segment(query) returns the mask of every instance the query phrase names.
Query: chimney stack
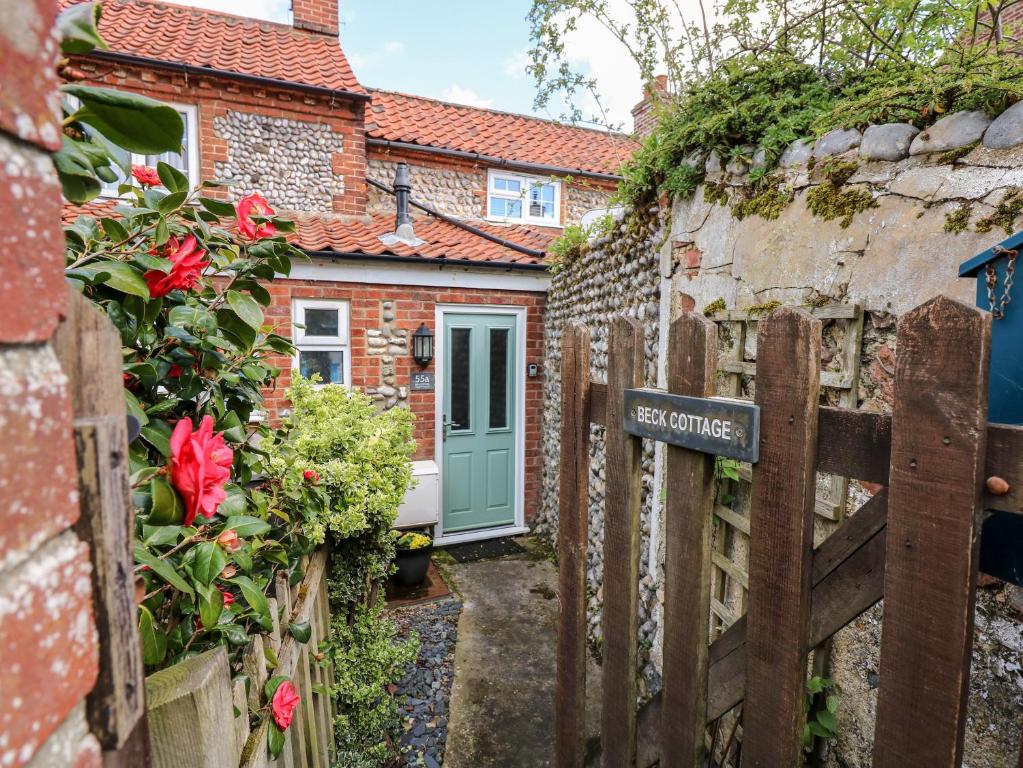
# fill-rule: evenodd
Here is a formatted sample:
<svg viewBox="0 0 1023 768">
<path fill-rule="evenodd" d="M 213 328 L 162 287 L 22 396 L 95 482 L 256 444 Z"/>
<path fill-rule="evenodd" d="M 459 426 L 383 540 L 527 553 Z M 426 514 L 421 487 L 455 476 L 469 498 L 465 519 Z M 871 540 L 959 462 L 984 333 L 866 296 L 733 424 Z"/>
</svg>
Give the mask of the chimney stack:
<svg viewBox="0 0 1023 768">
<path fill-rule="evenodd" d="M 633 107 L 632 112 L 634 122 L 633 133 L 636 138 L 642 138 L 651 132 L 656 122 L 655 106 L 668 100 L 668 80 L 666 75 L 657 75 L 651 83 L 647 84 L 644 88 L 643 100 Z"/>
<path fill-rule="evenodd" d="M 338 6 L 339 0 L 292 0 L 293 26 L 297 29 L 338 37 L 339 33 L 339 13 Z"/>
</svg>

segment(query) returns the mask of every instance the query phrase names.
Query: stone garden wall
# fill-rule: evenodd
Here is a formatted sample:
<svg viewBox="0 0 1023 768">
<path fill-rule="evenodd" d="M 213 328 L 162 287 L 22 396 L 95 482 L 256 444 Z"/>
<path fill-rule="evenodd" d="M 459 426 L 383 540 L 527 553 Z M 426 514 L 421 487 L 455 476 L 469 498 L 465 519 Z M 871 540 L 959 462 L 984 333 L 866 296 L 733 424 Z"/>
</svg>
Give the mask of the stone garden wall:
<svg viewBox="0 0 1023 768">
<path fill-rule="evenodd" d="M 860 409 L 890 410 L 896 356 L 895 333 L 898 316 L 940 292 L 973 304 L 975 283 L 957 277 L 958 264 L 1014 232 L 1023 206 L 1023 107 L 1020 103 L 993 122 L 978 112 L 949 115 L 922 133 L 906 125 L 871 126 L 865 131 L 836 131 L 814 142 L 795 142 L 761 184 L 750 185 L 746 163 L 723 164 L 714 156 L 692 160 L 705 163 L 706 179 L 691 198 L 678 201 L 657 216 L 632 214 L 608 236 L 574 259 L 555 277 L 549 296 L 545 401 L 543 506 L 538 530 L 552 536 L 557 526 L 558 339 L 565 320 L 586 322 L 594 332 L 594 376 L 603 380 L 607 315 L 641 307 L 648 326 L 648 380 L 664 382 L 663 325 L 681 306 L 711 312 L 725 308 L 767 311 L 778 303 L 810 307 L 834 303 L 860 303 L 865 313 L 858 397 Z M 979 594 L 966 763 L 974 768 L 1017 765 L 1023 686 L 1023 589 L 983 581 Z M 833 675 L 844 691 L 839 731 L 829 759 L 832 766 L 869 767 L 878 672 L 880 606 L 836 636 Z M 643 458 L 650 470 L 644 482 L 644 543 L 641 647 L 644 651 L 644 679 L 656 684 L 660 660 L 661 508 L 653 479 L 661 460 L 647 447 Z M 599 641 L 602 456 L 598 438 L 591 477 L 590 583 L 593 636 Z M 835 324 L 825 323 L 823 368 L 841 366 Z M 847 510 L 852 512 L 875 490 L 852 482 Z M 819 536 L 828 534 L 835 524 L 821 521 Z M 661 220 L 665 230 L 650 230 L 647 222 Z M 755 360 L 755 344 L 751 344 L 744 359 Z M 764 158 L 751 151 L 751 165 Z"/>
</svg>

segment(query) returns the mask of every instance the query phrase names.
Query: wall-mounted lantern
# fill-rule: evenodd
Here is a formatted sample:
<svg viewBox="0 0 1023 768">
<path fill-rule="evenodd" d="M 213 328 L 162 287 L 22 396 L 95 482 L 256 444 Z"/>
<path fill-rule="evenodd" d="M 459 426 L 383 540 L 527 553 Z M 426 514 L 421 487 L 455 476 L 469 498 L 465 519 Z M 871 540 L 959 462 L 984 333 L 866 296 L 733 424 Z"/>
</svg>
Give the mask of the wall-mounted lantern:
<svg viewBox="0 0 1023 768">
<path fill-rule="evenodd" d="M 413 347 L 412 345 L 413 358 L 418 365 L 424 368 L 429 365 L 433 358 L 434 340 L 434 335 L 423 322 L 414 333 L 412 337 Z"/>
</svg>

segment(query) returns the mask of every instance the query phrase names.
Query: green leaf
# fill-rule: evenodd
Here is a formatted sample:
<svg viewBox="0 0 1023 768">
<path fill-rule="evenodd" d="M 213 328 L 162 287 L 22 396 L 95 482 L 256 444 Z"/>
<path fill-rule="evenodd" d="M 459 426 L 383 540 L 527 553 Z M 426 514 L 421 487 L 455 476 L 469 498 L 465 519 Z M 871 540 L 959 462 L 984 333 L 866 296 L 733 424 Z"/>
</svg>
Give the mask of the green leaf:
<svg viewBox="0 0 1023 768">
<path fill-rule="evenodd" d="M 159 154 L 165 152 L 177 152 L 181 150 L 184 126 L 181 116 L 177 110 L 151 98 L 127 91 L 79 85 L 64 85 L 61 91 L 78 98 L 82 106 L 74 117 L 79 121 L 93 127 L 111 142 L 128 151 L 143 154 Z"/>
<path fill-rule="evenodd" d="M 243 576 L 238 576 L 229 581 L 239 587 L 246 602 L 257 615 L 259 623 L 265 630 L 270 631 L 273 626 L 266 597 L 250 578 Z"/>
<path fill-rule="evenodd" d="M 232 518 L 238 516 L 243 515 L 247 508 L 247 496 L 244 490 L 236 484 L 229 484 L 225 486 L 226 497 L 219 506 L 217 511 L 222 516 L 226 518 Z M 238 535 L 249 535 L 240 533 Z M 233 527 L 229 525 L 226 527 Z"/>
<path fill-rule="evenodd" d="M 162 218 L 160 218 L 155 229 L 155 242 L 158 247 L 164 245 L 170 237 L 169 229 L 166 220 Z"/>
<path fill-rule="evenodd" d="M 221 616 L 223 609 L 223 596 L 219 590 L 214 585 L 198 586 L 197 591 L 199 595 L 199 608 L 200 618 L 204 627 L 208 630 L 216 626 Z"/>
<path fill-rule="evenodd" d="M 159 526 L 151 526 L 147 525 L 143 528 L 145 537 L 144 542 L 146 546 L 159 547 L 176 544 L 183 530 L 182 526 L 173 525 Z"/>
<path fill-rule="evenodd" d="M 229 517 L 225 524 L 225 529 L 229 529 L 233 530 L 242 538 L 263 535 L 271 529 L 270 524 L 259 518 L 251 516 L 238 515 Z M 222 502 L 220 511 L 222 515 L 223 504 Z"/>
<path fill-rule="evenodd" d="M 133 473 L 130 479 L 130 486 L 138 486 L 148 482 L 160 472 L 162 468 L 147 466 L 140 469 Z"/>
<path fill-rule="evenodd" d="M 187 193 L 189 190 L 189 183 L 187 178 L 182 172 L 170 165 L 162 161 L 157 163 L 157 172 L 162 183 L 171 193 Z"/>
<path fill-rule="evenodd" d="M 167 650 L 167 637 L 156 625 L 152 613 L 144 606 L 139 606 L 139 630 L 142 642 L 144 663 L 151 666 L 158 665 L 164 660 Z"/>
<path fill-rule="evenodd" d="M 100 222 L 104 231 L 109 238 L 116 241 L 126 241 L 129 237 L 128 231 L 118 220 L 111 218 L 102 218 Z"/>
<path fill-rule="evenodd" d="M 223 634 L 230 644 L 240 646 L 244 646 L 249 643 L 250 637 L 242 625 L 232 623 L 226 623 L 218 626 L 217 630 Z"/>
<path fill-rule="evenodd" d="M 169 439 L 172 431 L 169 425 L 161 420 L 155 419 L 141 428 L 141 436 L 164 457 L 170 457 L 171 453 Z"/>
<path fill-rule="evenodd" d="M 269 678 L 264 686 L 264 695 L 268 701 L 272 699 L 278 687 L 284 682 L 290 680 L 290 677 L 279 675 Z"/>
<path fill-rule="evenodd" d="M 280 729 L 274 721 L 270 717 L 269 726 L 267 732 L 267 745 L 269 753 L 273 759 L 278 758 L 282 752 L 285 745 L 285 734 Z"/>
<path fill-rule="evenodd" d="M 161 213 L 165 215 L 169 214 L 181 206 L 187 200 L 188 192 L 186 189 L 185 191 L 173 192 L 160 200 L 157 206 L 157 210 Z"/>
<path fill-rule="evenodd" d="M 264 655 L 267 665 L 270 670 L 276 670 L 279 665 L 279 660 L 276 651 L 271 644 L 266 644 L 264 647 Z"/>
<path fill-rule="evenodd" d="M 836 713 L 838 709 L 839 705 L 839 697 L 836 695 L 828 695 L 826 698 L 826 706 L 828 711 L 832 713 Z"/>
<path fill-rule="evenodd" d="M 252 328 L 258 331 L 263 322 L 263 313 L 261 308 L 257 302 L 251 297 L 236 291 L 232 290 L 227 292 L 227 299 L 228 303 L 242 321 Z"/>
<path fill-rule="evenodd" d="M 196 552 L 193 564 L 193 575 L 197 582 L 207 585 L 211 584 L 227 564 L 227 557 L 223 549 L 214 541 L 200 543 L 196 548 Z"/>
<path fill-rule="evenodd" d="M 267 540 L 260 551 L 263 558 L 269 561 L 274 562 L 284 567 L 289 566 L 289 560 L 287 551 L 283 545 L 277 541 Z"/>
<path fill-rule="evenodd" d="M 149 419 L 146 413 L 142 408 L 134 394 L 126 388 L 123 391 L 127 413 L 138 419 L 141 425 L 148 424 Z"/>
<path fill-rule="evenodd" d="M 826 710 L 816 712 L 816 719 L 819 724 L 830 732 L 834 732 L 837 728 L 837 720 L 835 714 Z"/>
<path fill-rule="evenodd" d="M 160 559 L 148 551 L 140 544 L 136 544 L 134 551 L 135 562 L 147 566 L 166 582 L 180 591 L 194 598 L 194 590 L 169 562 Z"/>
<path fill-rule="evenodd" d="M 244 443 L 247 437 L 243 426 L 238 415 L 235 411 L 229 411 L 224 417 L 217 422 L 215 430 L 223 433 L 226 440 L 232 443 Z"/>
<path fill-rule="evenodd" d="M 99 3 L 91 2 L 73 5 L 60 13 L 56 21 L 56 26 L 61 39 L 61 49 L 64 54 L 84 54 L 96 49 L 107 50 L 108 46 L 99 34 L 98 25 L 101 14 L 101 7 Z"/>
<path fill-rule="evenodd" d="M 186 305 L 180 305 L 172 308 L 168 315 L 168 320 L 171 325 L 178 326 L 185 328 L 192 327 L 199 327 L 207 331 L 213 330 L 216 326 L 214 317 L 208 312 L 206 308 Z"/>
<path fill-rule="evenodd" d="M 289 626 L 289 630 L 293 637 L 299 642 L 303 644 L 308 643 L 311 637 L 311 627 L 308 621 L 302 622 L 291 622 Z"/>
<path fill-rule="evenodd" d="M 107 276 L 101 281 L 110 287 L 123 293 L 138 296 L 144 299 L 150 299 L 149 288 L 139 271 L 135 269 L 127 263 L 113 260 L 100 260 L 78 267 L 74 273 L 86 275 L 91 279 L 102 274 Z"/>
<path fill-rule="evenodd" d="M 236 216 L 236 211 L 233 204 L 214 199 L 200 196 L 199 201 L 202 206 L 211 213 L 220 218 L 232 218 Z"/>
<path fill-rule="evenodd" d="M 184 519 L 185 513 L 183 501 L 168 481 L 163 477 L 154 477 L 150 483 L 150 493 L 152 497 L 152 508 L 147 522 L 151 525 L 173 525 L 180 524 Z"/>
</svg>

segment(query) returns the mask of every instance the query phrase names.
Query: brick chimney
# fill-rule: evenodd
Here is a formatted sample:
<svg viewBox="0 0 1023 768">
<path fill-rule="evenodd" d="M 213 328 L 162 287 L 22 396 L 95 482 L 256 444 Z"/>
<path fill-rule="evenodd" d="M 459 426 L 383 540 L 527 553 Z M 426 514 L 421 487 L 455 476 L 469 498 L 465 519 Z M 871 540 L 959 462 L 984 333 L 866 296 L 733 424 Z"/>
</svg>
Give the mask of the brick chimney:
<svg viewBox="0 0 1023 768">
<path fill-rule="evenodd" d="M 666 75 L 657 75 L 652 82 L 644 87 L 643 100 L 633 107 L 632 112 L 634 122 L 633 135 L 640 139 L 650 133 L 656 121 L 655 106 L 668 100 L 668 81 Z"/>
<path fill-rule="evenodd" d="M 298 29 L 329 35 L 336 37 L 339 35 L 339 12 L 338 8 L 339 0 L 292 0 L 293 20 L 293 26 Z"/>
</svg>

